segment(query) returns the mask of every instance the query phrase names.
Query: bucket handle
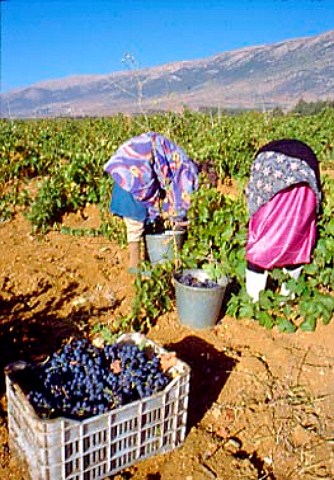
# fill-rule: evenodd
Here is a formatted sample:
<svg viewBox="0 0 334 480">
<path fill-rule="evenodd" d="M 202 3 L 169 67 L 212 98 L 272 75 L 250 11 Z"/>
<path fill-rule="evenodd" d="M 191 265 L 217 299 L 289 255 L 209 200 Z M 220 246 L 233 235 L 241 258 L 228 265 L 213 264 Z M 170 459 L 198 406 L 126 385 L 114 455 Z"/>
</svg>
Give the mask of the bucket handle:
<svg viewBox="0 0 334 480">
<path fill-rule="evenodd" d="M 181 267 L 181 260 L 179 255 L 179 251 L 177 247 L 176 234 L 175 235 L 176 229 L 175 224 L 172 225 L 173 239 L 174 257 L 174 266 L 175 270 L 179 270 L 177 269 Z"/>
</svg>

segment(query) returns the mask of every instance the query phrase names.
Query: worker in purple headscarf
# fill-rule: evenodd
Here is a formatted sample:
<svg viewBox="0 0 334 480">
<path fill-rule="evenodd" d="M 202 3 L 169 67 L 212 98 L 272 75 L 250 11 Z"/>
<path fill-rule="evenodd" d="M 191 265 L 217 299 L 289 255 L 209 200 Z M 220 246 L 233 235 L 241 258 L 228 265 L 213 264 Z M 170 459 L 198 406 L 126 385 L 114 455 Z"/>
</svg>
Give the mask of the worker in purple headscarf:
<svg viewBox="0 0 334 480">
<path fill-rule="evenodd" d="M 281 139 L 272 141 L 259 149 L 252 164 L 250 179 L 246 189 L 247 204 L 250 216 L 246 248 L 246 291 L 254 301 L 258 301 L 260 292 L 266 288 L 268 270 L 275 268 L 282 268 L 292 278 L 297 280 L 302 270 L 303 265 L 311 262 L 311 256 L 316 240 L 316 218 L 319 211 L 321 198 L 319 169 L 316 155 L 309 146 L 299 140 L 291 139 Z M 281 295 L 291 295 L 284 282 L 281 287 Z"/>
<path fill-rule="evenodd" d="M 114 183 L 110 209 L 112 213 L 123 218 L 126 224 L 129 255 L 129 271 L 135 274 L 142 257 L 141 250 L 141 241 L 147 224 L 156 222 L 166 216 L 176 228 L 187 226 L 187 212 L 190 206 L 191 195 L 198 187 L 198 167 L 186 154 L 181 148 L 165 137 L 154 132 L 147 132 L 132 138 L 122 144 L 104 166 L 104 170 L 113 177 Z"/>
</svg>

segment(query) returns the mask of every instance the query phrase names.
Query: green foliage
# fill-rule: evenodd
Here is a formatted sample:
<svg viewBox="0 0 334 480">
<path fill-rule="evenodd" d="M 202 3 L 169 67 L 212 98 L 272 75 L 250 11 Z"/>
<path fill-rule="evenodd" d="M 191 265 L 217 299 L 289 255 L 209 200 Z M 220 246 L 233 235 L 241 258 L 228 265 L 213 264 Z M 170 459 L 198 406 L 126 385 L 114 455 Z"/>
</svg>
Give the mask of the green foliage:
<svg viewBox="0 0 334 480">
<path fill-rule="evenodd" d="M 174 291 L 172 278 L 174 271 L 174 266 L 172 262 L 167 262 L 163 264 L 158 264 L 154 266 L 143 262 L 142 267 L 142 274 L 137 275 L 135 281 L 135 289 L 136 293 L 133 302 L 130 314 L 118 320 L 118 322 L 121 326 L 123 331 L 129 331 L 133 330 L 145 333 L 149 328 L 153 326 L 156 320 L 165 313 L 172 310 L 173 306 Z"/>
<path fill-rule="evenodd" d="M 216 275 L 228 275 L 231 279 L 235 278 L 240 281 L 243 276 L 245 265 L 245 249 L 247 218 L 245 201 L 242 195 L 232 198 L 225 196 L 214 189 L 206 189 L 202 188 L 194 195 L 192 205 L 189 211 L 189 219 L 191 223 L 187 239 L 182 251 L 182 258 L 184 265 L 190 268 L 200 267 L 209 270 L 215 269 Z"/>
<path fill-rule="evenodd" d="M 18 182 L 12 180 L 11 184 L 11 188 L 8 188 L 0 197 L 0 222 L 4 222 L 10 220 L 16 211 L 17 207 L 25 209 L 29 204 L 29 195 L 26 189 L 19 188 Z"/>
<path fill-rule="evenodd" d="M 328 108 L 334 108 L 334 101 L 329 100 L 325 101 L 321 100 L 313 102 L 307 102 L 302 99 L 300 99 L 296 105 L 291 111 L 291 113 L 294 113 L 302 115 L 314 115 L 319 113 Z"/>
</svg>

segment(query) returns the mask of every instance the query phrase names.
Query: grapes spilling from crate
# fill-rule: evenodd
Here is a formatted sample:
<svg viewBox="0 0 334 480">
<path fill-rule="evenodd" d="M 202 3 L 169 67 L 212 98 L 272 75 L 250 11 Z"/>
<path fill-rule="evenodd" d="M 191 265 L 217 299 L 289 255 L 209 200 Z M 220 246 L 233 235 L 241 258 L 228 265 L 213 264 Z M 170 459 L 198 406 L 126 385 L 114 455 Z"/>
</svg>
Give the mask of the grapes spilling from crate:
<svg viewBox="0 0 334 480">
<path fill-rule="evenodd" d="M 74 339 L 52 355 L 47 361 L 34 367 L 32 371 L 32 380 L 34 384 L 28 393 L 28 399 L 41 418 L 53 418 L 59 416 L 66 416 L 80 419 L 105 413 L 110 410 L 150 396 L 164 389 L 171 379 L 171 375 L 164 369 L 161 357 L 150 348 L 143 348 L 133 343 L 117 343 L 99 348 L 95 346 L 87 339 Z"/>
<path fill-rule="evenodd" d="M 187 274 L 181 274 L 177 276 L 176 277 L 177 281 L 182 284 L 187 286 L 201 288 L 215 288 L 219 285 L 217 283 L 207 278 L 207 279 L 200 280 L 191 274 L 189 273 L 185 273 Z"/>
</svg>

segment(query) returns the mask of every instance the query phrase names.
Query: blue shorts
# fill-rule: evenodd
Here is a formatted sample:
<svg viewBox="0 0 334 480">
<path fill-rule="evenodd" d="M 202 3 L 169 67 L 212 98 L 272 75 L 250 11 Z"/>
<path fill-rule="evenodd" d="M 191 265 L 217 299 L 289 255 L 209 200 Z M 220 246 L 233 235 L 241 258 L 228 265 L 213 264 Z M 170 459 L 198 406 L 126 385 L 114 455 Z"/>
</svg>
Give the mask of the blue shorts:
<svg viewBox="0 0 334 480">
<path fill-rule="evenodd" d="M 111 201 L 110 206 L 110 211 L 114 214 L 121 217 L 131 218 L 131 219 L 144 222 L 147 218 L 147 208 L 135 199 L 131 193 L 125 190 L 121 187 L 115 182 L 114 182 Z"/>
</svg>

